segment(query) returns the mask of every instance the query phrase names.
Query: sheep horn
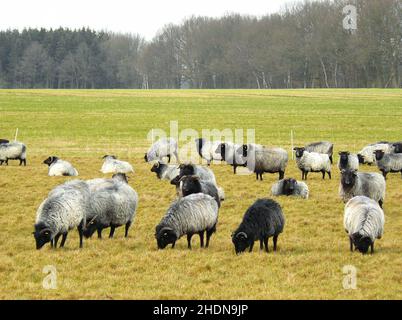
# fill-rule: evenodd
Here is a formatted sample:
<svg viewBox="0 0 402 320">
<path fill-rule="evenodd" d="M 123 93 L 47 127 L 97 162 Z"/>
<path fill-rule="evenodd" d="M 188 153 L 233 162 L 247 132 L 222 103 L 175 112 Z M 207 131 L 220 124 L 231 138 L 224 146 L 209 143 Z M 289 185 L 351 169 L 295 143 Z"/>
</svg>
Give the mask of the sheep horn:
<svg viewBox="0 0 402 320">
<path fill-rule="evenodd" d="M 247 239 L 247 234 L 244 232 L 240 232 L 238 233 L 237 233 L 236 237 L 237 237 L 241 235 L 243 235 L 245 239 L 246 237 Z"/>
</svg>

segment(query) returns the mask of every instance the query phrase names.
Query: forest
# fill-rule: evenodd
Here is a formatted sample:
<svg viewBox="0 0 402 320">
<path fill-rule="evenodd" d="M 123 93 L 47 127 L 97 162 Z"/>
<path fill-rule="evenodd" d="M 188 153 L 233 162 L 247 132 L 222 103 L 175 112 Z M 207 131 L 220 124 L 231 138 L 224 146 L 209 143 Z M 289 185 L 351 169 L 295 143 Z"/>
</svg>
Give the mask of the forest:
<svg viewBox="0 0 402 320">
<path fill-rule="evenodd" d="M 402 0 L 337 0 L 333 1 L 306 1 L 289 5 L 279 12 L 258 17 L 230 14 L 217 18 L 194 16 L 187 18 L 180 24 L 169 24 L 162 27 L 152 40 L 147 41 L 139 34 L 122 34 L 106 31 L 98 31 L 87 28 L 72 30 L 67 28 L 10 30 L 0 31 L 0 88 L 78 88 L 82 89 L 103 88 L 165 89 L 178 88 L 256 88 L 260 89 L 283 88 L 393 88 L 402 87 Z M 356 7 L 357 17 L 355 29 L 346 29 L 344 25 L 345 15 L 343 8 L 350 4 Z"/>
</svg>

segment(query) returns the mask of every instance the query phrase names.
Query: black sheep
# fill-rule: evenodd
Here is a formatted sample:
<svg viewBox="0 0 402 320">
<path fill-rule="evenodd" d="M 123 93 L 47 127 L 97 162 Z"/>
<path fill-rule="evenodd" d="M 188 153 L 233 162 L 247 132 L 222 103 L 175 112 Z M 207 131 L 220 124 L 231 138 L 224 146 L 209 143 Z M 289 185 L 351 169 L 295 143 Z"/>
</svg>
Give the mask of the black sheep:
<svg viewBox="0 0 402 320">
<path fill-rule="evenodd" d="M 255 201 L 253 205 L 248 208 L 243 218 L 243 220 L 237 229 L 232 235 L 232 241 L 235 247 L 236 254 L 243 252 L 248 248 L 251 253 L 255 241 L 260 240 L 260 250 L 262 250 L 265 244 L 265 251 L 268 252 L 268 238 L 273 236 L 273 250 L 276 251 L 277 247 L 277 241 L 279 234 L 283 231 L 285 220 L 282 210 L 279 204 L 273 200 L 269 199 L 259 199 Z"/>
</svg>

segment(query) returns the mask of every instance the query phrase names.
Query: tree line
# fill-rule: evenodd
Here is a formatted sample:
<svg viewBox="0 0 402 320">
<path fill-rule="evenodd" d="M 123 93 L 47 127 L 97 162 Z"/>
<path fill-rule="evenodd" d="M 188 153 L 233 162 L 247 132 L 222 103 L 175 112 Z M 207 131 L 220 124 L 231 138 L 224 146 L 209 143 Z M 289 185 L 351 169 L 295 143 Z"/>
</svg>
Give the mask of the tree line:
<svg viewBox="0 0 402 320">
<path fill-rule="evenodd" d="M 104 31 L 98 32 L 87 28 L 72 30 L 64 28 L 54 29 L 32 29 L 0 31 L 0 88 L 211 88 L 283 88 L 402 87 L 402 0 L 336 0 L 332 1 L 307 1 L 289 6 L 278 13 L 266 15 L 260 18 L 235 14 L 229 14 L 219 18 L 199 17 L 193 16 L 178 24 L 165 25 L 151 41 L 146 41 L 139 34 L 120 34 Z M 357 30 L 344 29 L 345 14 L 342 9 L 348 4 L 354 5 L 357 10 Z"/>
</svg>

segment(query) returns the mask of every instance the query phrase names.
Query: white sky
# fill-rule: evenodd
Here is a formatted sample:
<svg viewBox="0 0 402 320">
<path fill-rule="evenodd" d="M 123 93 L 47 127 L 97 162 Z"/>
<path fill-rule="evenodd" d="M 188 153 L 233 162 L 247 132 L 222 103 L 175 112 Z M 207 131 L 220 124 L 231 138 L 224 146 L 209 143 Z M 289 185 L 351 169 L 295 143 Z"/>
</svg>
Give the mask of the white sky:
<svg viewBox="0 0 402 320">
<path fill-rule="evenodd" d="M 288 0 L 164 0 L 145 0 L 141 1 L 135 0 L 69 0 L 65 1 L 51 0 L 2 0 L 0 8 L 0 29 L 22 29 L 26 27 L 36 27 L 55 28 L 60 27 L 79 28 L 84 26 L 97 30 L 106 30 L 118 32 L 138 33 L 150 40 L 165 23 L 179 23 L 186 17 L 193 15 L 198 15 L 214 17 L 221 16 L 227 13 L 239 13 L 259 16 L 279 11 Z"/>
</svg>

